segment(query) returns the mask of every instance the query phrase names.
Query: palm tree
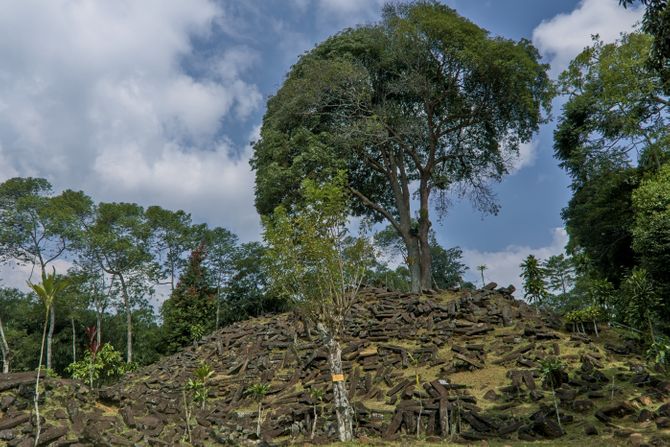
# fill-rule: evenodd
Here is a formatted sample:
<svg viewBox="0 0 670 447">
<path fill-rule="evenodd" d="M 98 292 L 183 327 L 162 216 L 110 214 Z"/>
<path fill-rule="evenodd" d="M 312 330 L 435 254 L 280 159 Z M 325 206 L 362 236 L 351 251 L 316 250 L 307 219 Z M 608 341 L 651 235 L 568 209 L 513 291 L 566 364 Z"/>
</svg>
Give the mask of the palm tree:
<svg viewBox="0 0 670 447">
<path fill-rule="evenodd" d="M 479 270 L 481 275 L 482 287 L 486 286 L 485 285 L 484 271 L 487 269 L 487 266 L 483 264 L 478 266 L 477 265 L 477 270 Z"/>
</svg>

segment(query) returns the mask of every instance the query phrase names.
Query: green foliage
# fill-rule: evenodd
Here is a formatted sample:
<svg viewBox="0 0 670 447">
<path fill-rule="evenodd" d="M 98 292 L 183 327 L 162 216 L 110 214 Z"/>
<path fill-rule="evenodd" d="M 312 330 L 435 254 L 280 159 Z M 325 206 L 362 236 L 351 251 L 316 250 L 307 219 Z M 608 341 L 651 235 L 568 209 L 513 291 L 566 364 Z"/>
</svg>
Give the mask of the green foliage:
<svg viewBox="0 0 670 447">
<path fill-rule="evenodd" d="M 453 247 L 445 249 L 438 244 L 436 240 L 431 245 L 433 281 L 436 288 L 442 289 L 446 289 L 460 285 L 463 279 L 463 274 L 467 271 L 468 267 L 462 263 L 462 250 L 458 247 Z"/>
<path fill-rule="evenodd" d="M 48 311 L 54 303 L 56 298 L 68 285 L 68 281 L 65 279 L 57 276 L 54 268 L 51 274 L 42 274 L 42 283 L 35 284 L 27 282 L 28 285 L 41 301 L 46 309 Z"/>
<path fill-rule="evenodd" d="M 649 65 L 653 70 L 657 71 L 663 80 L 666 93 L 670 85 L 670 4 L 665 0 L 640 0 L 640 3 L 646 6 L 644 17 L 642 23 L 642 30 L 654 37 L 649 58 Z M 637 2 L 637 0 L 620 0 L 620 4 L 626 6 Z"/>
<path fill-rule="evenodd" d="M 544 279 L 545 274 L 544 270 L 541 266 L 539 260 L 533 255 L 529 255 L 520 266 L 522 270 L 521 275 L 524 281 L 524 287 L 525 291 L 524 298 L 528 300 L 531 304 L 539 305 L 543 305 L 548 295 L 545 284 Z"/>
<path fill-rule="evenodd" d="M 231 258 L 232 275 L 224 290 L 222 321 L 228 323 L 264 314 L 283 311 L 287 308 L 287 301 L 280 296 L 270 291 L 270 275 L 265 260 L 267 247 L 258 242 L 248 242 L 240 245 Z"/>
<path fill-rule="evenodd" d="M 82 219 L 91 212 L 92 202 L 84 193 L 67 190 L 57 196 L 52 196 L 51 184 L 43 178 L 11 178 L 0 185 L 0 260 L 14 259 L 19 262 L 25 262 L 38 267 L 42 273 L 48 264 L 63 254 L 70 242 L 76 241 L 78 234 L 77 230 Z"/>
<path fill-rule="evenodd" d="M 555 357 L 547 357 L 544 359 L 539 360 L 539 368 L 538 368 L 540 375 L 546 382 L 549 385 L 553 388 L 559 385 L 559 381 L 558 377 L 563 371 L 565 366 L 559 358 Z"/>
<path fill-rule="evenodd" d="M 346 170 L 348 177 L 347 189 L 353 194 L 347 211 L 374 221 L 387 221 L 401 236 L 410 254 L 419 244 L 422 260 L 413 259 L 412 288 L 430 287 L 428 232 L 430 228 L 430 194 L 438 194 L 440 211 L 447 208 L 449 194 L 454 192 L 469 197 L 480 210 L 494 212 L 498 209 L 488 184 L 504 176 L 521 143 L 529 140 L 543 120 L 542 111 L 548 110 L 554 91 L 536 49 L 526 40 L 516 41 L 490 37 L 487 32 L 440 3 L 419 1 L 407 4 L 387 5 L 380 23 L 345 30 L 329 38 L 307 53 L 292 67 L 279 91 L 268 102 L 259 139 L 255 144 L 252 166 L 256 173 L 256 207 L 261 215 L 269 216 L 279 204 L 289 209 L 301 196 L 301 183 L 304 178 L 332 180 L 340 170 Z M 418 210 L 412 210 L 413 191 L 420 197 Z M 412 220 L 417 215 L 419 224 L 417 233 L 413 231 Z"/>
<path fill-rule="evenodd" d="M 244 392 L 258 402 L 261 402 L 268 393 L 271 387 L 267 384 L 258 383 L 249 386 Z"/>
<path fill-rule="evenodd" d="M 205 247 L 203 243 L 191 253 L 188 265 L 169 299 L 164 302 L 162 308 L 165 351 L 169 353 L 175 352 L 180 348 L 197 340 L 214 329 L 216 309 L 216 290 L 211 287 L 209 273 L 203 264 L 205 253 Z"/>
<path fill-rule="evenodd" d="M 318 401 L 318 403 L 322 403 L 325 396 L 325 390 L 321 388 L 312 387 L 309 393 L 310 397 L 315 404 L 315 406 Z"/>
<path fill-rule="evenodd" d="M 460 285 L 462 281 L 462 276 L 468 268 L 462 262 L 462 250 L 458 247 L 444 248 L 439 244 L 432 229 L 429 234 L 430 249 L 432 261 L 431 266 L 433 287 L 440 289 L 446 289 Z M 392 271 L 385 264 L 375 265 L 372 272 L 368 273 L 368 281 L 389 287 L 394 290 L 409 291 L 411 281 L 408 266 L 399 267 Z M 391 225 L 374 234 L 374 243 L 385 255 L 392 258 L 399 255 L 407 265 L 408 261 L 407 251 L 402 239 Z M 418 226 L 418 222 L 414 221 L 415 226 Z"/>
<path fill-rule="evenodd" d="M 621 288 L 621 294 L 623 317 L 624 321 L 630 326 L 636 328 L 646 327 L 648 331 L 649 341 L 652 344 L 655 340 L 655 336 L 654 327 L 659 318 L 662 302 L 656 291 L 652 280 L 646 270 L 642 268 L 635 268 L 624 281 Z"/>
<path fill-rule="evenodd" d="M 193 377 L 188 379 L 185 389 L 191 393 L 193 402 L 200 404 L 204 410 L 209 394 L 209 389 L 208 382 L 214 372 L 210 365 L 204 362 L 201 362 L 194 372 Z"/>
<path fill-rule="evenodd" d="M 150 206 L 145 210 L 146 223 L 151 231 L 151 243 L 150 247 L 154 252 L 155 258 L 159 259 L 159 273 L 162 278 L 167 278 L 173 291 L 178 274 L 187 266 L 188 254 L 194 250 L 202 239 L 202 234 L 204 230 L 204 225 L 192 226 L 191 215 L 181 210 L 175 212 L 156 206 Z"/>
<path fill-rule="evenodd" d="M 104 344 L 100 350 L 95 355 L 89 350 L 86 351 L 83 359 L 72 363 L 65 369 L 73 378 L 87 382 L 94 387 L 98 387 L 104 384 L 107 384 L 136 369 L 137 365 L 134 363 L 128 364 L 123 360 L 121 352 L 115 350 L 111 344 Z"/>
<path fill-rule="evenodd" d="M 670 363 L 670 339 L 664 336 L 660 336 L 653 341 L 647 350 L 646 354 L 648 359 L 654 364 L 666 371 L 667 371 Z"/>
<path fill-rule="evenodd" d="M 340 332 L 358 289 L 372 258 L 372 251 L 365 238 L 352 238 L 347 235 L 347 197 L 345 193 L 346 177 L 341 172 L 332 183 L 318 184 L 311 180 L 304 180 L 301 191 L 303 201 L 289 211 L 284 206 L 278 206 L 273 215 L 264 219 L 264 236 L 269 245 L 266 260 L 277 291 L 302 309 L 309 318 L 333 335 Z"/>
<path fill-rule="evenodd" d="M 547 284 L 551 290 L 556 291 L 562 294 L 567 294 L 572 287 L 575 279 L 575 269 L 571 258 L 561 253 L 550 257 L 541 264 L 545 275 Z"/>
<path fill-rule="evenodd" d="M 639 184 L 639 173 L 635 169 L 627 168 L 621 170 L 604 172 L 593 176 L 588 182 L 576 190 L 568 205 L 562 213 L 570 239 L 568 245 L 568 250 L 573 253 L 583 253 L 589 258 L 592 270 L 597 276 L 609 281 L 618 287 L 625 273 L 634 266 L 635 258 L 632 247 L 632 229 L 634 221 L 634 214 L 632 206 L 632 194 Z"/>
<path fill-rule="evenodd" d="M 642 168 L 659 167 L 663 158 L 667 159 L 668 128 L 667 103 L 662 91 L 662 84 L 656 73 L 649 70 L 646 65 L 651 39 L 648 35 L 633 33 L 624 35 L 616 43 L 606 44 L 597 40 L 576 57 L 560 78 L 561 91 L 570 98 L 565 105 L 555 135 L 555 152 L 562 165 L 573 178 L 573 187 L 578 187 L 589 181 L 595 174 L 631 167 L 628 153 L 635 148 L 642 150 Z"/>
<path fill-rule="evenodd" d="M 411 279 L 409 270 L 406 266 L 401 265 L 392 270 L 386 263 L 375 261 L 371 266 L 366 273 L 365 283 L 377 287 L 388 288 L 395 291 L 408 292 L 411 290 Z"/>
<path fill-rule="evenodd" d="M 567 322 L 572 323 L 599 322 L 604 316 L 603 310 L 600 307 L 592 305 L 582 309 L 570 311 L 564 317 Z"/>
<path fill-rule="evenodd" d="M 657 171 L 670 159 L 669 102 L 659 75 L 647 65 L 653 38 L 641 33 L 625 34 L 615 43 L 606 44 L 596 38 L 593 44 L 576 57 L 560 78 L 561 91 L 568 96 L 555 133 L 555 154 L 561 165 L 571 176 L 574 195 L 563 214 L 570 240 L 568 248 L 571 253 L 584 253 L 590 260 L 594 276 L 608 280 L 617 288 L 626 274 L 638 264 L 633 249 L 635 228 L 640 229 L 640 219 L 633 205 L 633 194 L 642 180 Z M 639 155 L 637 160 L 632 159 L 635 152 Z M 641 246 L 637 253 L 644 256 Z M 651 266 L 642 263 L 651 272 Z"/>
<path fill-rule="evenodd" d="M 635 219 L 632 231 L 633 237 L 633 247 L 639 258 L 641 264 L 661 287 L 666 294 L 670 291 L 670 271 L 668 267 L 670 263 L 670 164 L 664 166 L 658 173 L 644 180 L 632 196 L 633 208 L 635 212 Z"/>
</svg>

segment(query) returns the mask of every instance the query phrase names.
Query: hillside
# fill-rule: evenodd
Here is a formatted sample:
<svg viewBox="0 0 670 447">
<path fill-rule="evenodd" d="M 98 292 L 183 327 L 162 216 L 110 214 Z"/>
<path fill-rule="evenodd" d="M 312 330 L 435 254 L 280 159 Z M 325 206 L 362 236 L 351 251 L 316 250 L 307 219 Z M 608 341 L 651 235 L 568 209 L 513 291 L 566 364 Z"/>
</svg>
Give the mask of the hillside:
<svg viewBox="0 0 670 447">
<path fill-rule="evenodd" d="M 352 313 L 343 347 L 348 390 L 356 412 L 356 434 L 359 439 L 404 440 L 415 439 L 419 420 L 419 438 L 428 441 L 449 440 L 459 442 L 500 439 L 508 443 L 559 438 L 577 441 L 595 435 L 601 443 L 665 445 L 670 439 L 670 383 L 647 369 L 635 346 L 614 329 L 602 328 L 598 336 L 569 333 L 555 316 L 541 313 L 512 297 L 513 290 L 490 285 L 479 291 L 431 292 L 420 296 L 365 288 Z M 193 410 L 191 437 L 193 445 L 239 445 L 254 442 L 258 403 L 245 392 L 251 384 L 268 384 L 269 390 L 263 401 L 262 438 L 273 445 L 309 441 L 315 407 L 318 415 L 314 442 L 329 442 L 336 439 L 328 392 L 329 373 L 324 349 L 293 313 L 235 323 L 209 336 L 197 345 L 125 377 L 123 382 L 95 393 L 82 384 L 62 379 L 46 379 L 45 424 L 42 442 L 58 445 L 187 445 L 183 388 L 203 361 L 213 368 L 206 408 Z M 0 446 L 32 446 L 31 386 L 35 374 L 22 373 L 0 376 Z M 561 427 L 557 423 L 551 389 L 544 385 L 538 370 L 541 359 L 555 355 L 565 364 L 564 373 L 556 375 Z M 312 389 L 326 389 L 323 405 L 314 402 Z"/>
</svg>

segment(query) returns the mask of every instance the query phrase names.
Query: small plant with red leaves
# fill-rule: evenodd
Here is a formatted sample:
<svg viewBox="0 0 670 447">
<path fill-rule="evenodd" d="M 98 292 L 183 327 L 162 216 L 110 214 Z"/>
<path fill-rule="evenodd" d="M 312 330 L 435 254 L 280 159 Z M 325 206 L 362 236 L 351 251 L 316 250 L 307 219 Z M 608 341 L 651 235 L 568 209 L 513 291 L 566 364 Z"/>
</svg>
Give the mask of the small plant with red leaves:
<svg viewBox="0 0 670 447">
<path fill-rule="evenodd" d="M 88 339 L 87 350 L 82 360 L 72 363 L 67 367 L 67 371 L 71 374 L 73 378 L 81 380 L 87 380 L 91 389 L 102 381 L 106 381 L 120 376 L 134 369 L 134 365 L 124 363 L 120 352 L 115 350 L 111 344 L 105 343 L 99 343 L 97 339 L 97 328 L 94 326 L 84 328 Z"/>
</svg>

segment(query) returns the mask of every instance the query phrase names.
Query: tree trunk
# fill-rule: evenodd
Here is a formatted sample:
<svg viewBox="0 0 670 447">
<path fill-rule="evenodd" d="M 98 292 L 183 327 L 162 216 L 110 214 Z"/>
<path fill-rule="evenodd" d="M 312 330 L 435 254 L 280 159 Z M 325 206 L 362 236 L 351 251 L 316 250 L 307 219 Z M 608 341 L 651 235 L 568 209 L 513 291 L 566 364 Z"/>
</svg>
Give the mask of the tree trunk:
<svg viewBox="0 0 670 447">
<path fill-rule="evenodd" d="M 74 317 L 71 317 L 72 338 L 72 347 L 73 363 L 76 362 L 76 333 Z"/>
<path fill-rule="evenodd" d="M 41 423 L 39 407 L 40 391 L 39 384 L 40 386 L 40 377 L 43 358 L 44 356 L 45 340 L 47 332 L 47 326 L 49 315 L 49 309 L 47 309 L 44 320 L 43 331 L 40 348 L 40 353 L 36 377 L 34 397 L 34 404 L 36 420 L 36 431 L 34 445 L 36 447 L 38 446 L 41 433 Z"/>
<path fill-rule="evenodd" d="M 96 341 L 98 346 L 101 346 L 101 328 L 102 312 L 97 310 L 96 315 Z"/>
<path fill-rule="evenodd" d="M 127 363 L 132 363 L 133 359 L 132 338 L 132 315 L 130 305 L 130 299 L 128 295 L 126 282 L 123 276 L 119 275 L 119 279 L 122 287 L 123 298 L 126 315 L 127 331 Z"/>
<path fill-rule="evenodd" d="M 333 376 L 333 387 L 334 403 L 336 411 L 339 440 L 342 442 L 347 442 L 353 440 L 353 410 L 349 402 L 346 387 L 346 383 L 343 379 L 343 372 L 341 356 L 341 348 L 339 343 L 335 338 L 330 335 L 326 335 L 326 342 L 329 353 L 329 363 L 331 375 Z"/>
<path fill-rule="evenodd" d="M 217 285 L 216 300 L 217 300 L 215 322 L 215 330 L 219 330 L 220 318 L 220 311 L 221 299 L 219 289 Z"/>
<path fill-rule="evenodd" d="M 55 303 L 52 303 L 50 308 L 49 323 L 49 327 L 46 344 L 46 368 L 50 370 L 52 367 L 52 347 L 54 330 L 55 322 Z"/>
<path fill-rule="evenodd" d="M 260 438 L 261 434 L 262 416 L 262 401 L 258 403 L 258 408 L 257 423 L 256 432 L 257 438 L 261 439 Z"/>
<path fill-rule="evenodd" d="M 421 289 L 432 289 L 432 256 L 430 250 L 430 244 L 429 235 L 431 224 L 429 217 L 429 197 L 430 189 L 428 185 L 428 178 L 423 178 L 420 182 L 419 189 L 420 203 L 418 229 L 418 240 L 420 252 L 420 256 L 419 260 L 420 266 L 420 273 Z"/>
<path fill-rule="evenodd" d="M 10 349 L 5 335 L 3 323 L 0 316 L 0 348 L 2 355 L 3 368 L 2 372 L 5 374 L 9 373 L 10 367 Z"/>
<path fill-rule="evenodd" d="M 317 417 L 318 419 L 317 408 L 315 404 L 313 407 L 313 418 L 311 430 L 310 439 L 312 440 L 314 439 L 317 425 Z"/>
<path fill-rule="evenodd" d="M 408 268 L 410 272 L 411 282 L 411 291 L 418 294 L 421 290 L 421 256 L 418 238 L 409 234 L 403 236 L 404 241 L 406 246 L 408 255 L 407 260 Z"/>
</svg>

